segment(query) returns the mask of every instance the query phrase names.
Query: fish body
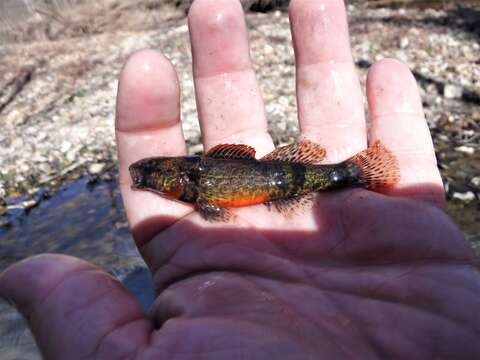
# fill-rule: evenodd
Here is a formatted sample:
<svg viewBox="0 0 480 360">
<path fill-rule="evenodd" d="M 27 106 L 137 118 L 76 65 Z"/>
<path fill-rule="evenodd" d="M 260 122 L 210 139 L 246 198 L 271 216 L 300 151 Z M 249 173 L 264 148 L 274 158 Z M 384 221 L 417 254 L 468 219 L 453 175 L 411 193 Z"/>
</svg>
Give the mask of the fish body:
<svg viewBox="0 0 480 360">
<path fill-rule="evenodd" d="M 317 164 L 325 157 L 325 150 L 318 145 L 308 141 L 304 141 L 276 149 L 261 159 L 255 159 L 255 149 L 245 145 L 219 145 L 202 156 L 148 158 L 140 160 L 130 166 L 134 189 L 148 190 L 182 201 L 196 204 L 202 216 L 209 220 L 220 220 L 226 217 L 226 209 L 262 203 L 278 205 L 288 200 L 292 203 L 303 196 L 316 192 L 354 186 L 363 186 L 367 188 L 378 189 L 390 186 L 398 180 L 398 169 L 394 156 L 379 143 L 352 158 L 337 164 L 327 165 Z M 374 178 L 368 171 L 372 166 L 375 170 Z M 368 158 L 373 156 L 377 160 L 373 165 Z"/>
</svg>

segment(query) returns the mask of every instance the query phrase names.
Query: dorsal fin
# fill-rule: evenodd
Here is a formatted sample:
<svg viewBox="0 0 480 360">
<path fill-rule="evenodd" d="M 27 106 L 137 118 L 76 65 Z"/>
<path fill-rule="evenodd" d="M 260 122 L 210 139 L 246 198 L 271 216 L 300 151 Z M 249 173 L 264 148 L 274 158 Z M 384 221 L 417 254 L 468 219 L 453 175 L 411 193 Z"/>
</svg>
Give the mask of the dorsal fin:
<svg viewBox="0 0 480 360">
<path fill-rule="evenodd" d="M 239 144 L 220 144 L 215 146 L 208 151 L 205 156 L 215 158 L 231 159 L 235 159 L 254 160 L 256 151 L 253 147 L 247 145 Z"/>
<path fill-rule="evenodd" d="M 307 164 L 316 164 L 325 159 L 326 151 L 323 147 L 308 140 L 302 140 L 292 144 L 284 146 L 278 148 L 261 158 L 261 160 L 273 160 L 293 162 Z"/>
</svg>

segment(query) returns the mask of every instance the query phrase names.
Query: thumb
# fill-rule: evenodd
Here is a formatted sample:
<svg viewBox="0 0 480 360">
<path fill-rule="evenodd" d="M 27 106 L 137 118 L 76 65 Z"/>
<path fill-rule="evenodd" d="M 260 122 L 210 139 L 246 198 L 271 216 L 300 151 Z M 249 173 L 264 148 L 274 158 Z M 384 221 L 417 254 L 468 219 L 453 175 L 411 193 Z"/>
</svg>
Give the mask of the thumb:
<svg viewBox="0 0 480 360">
<path fill-rule="evenodd" d="M 27 320 L 43 356 L 49 359 L 107 358 L 111 359 L 131 357 L 140 348 L 146 346 L 151 329 L 151 325 L 138 301 L 116 280 L 105 272 L 86 262 L 73 257 L 61 255 L 39 255 L 25 260 L 11 266 L 0 275 L 0 297 L 14 303 Z"/>
</svg>

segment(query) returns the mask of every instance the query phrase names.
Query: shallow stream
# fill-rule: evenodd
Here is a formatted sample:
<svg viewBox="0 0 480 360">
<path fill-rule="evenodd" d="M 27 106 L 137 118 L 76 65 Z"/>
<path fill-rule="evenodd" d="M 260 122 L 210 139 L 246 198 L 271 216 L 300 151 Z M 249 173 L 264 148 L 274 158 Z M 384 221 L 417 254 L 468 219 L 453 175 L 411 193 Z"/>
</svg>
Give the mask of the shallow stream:
<svg viewBox="0 0 480 360">
<path fill-rule="evenodd" d="M 150 275 L 137 251 L 127 225 L 119 192 L 115 182 L 104 182 L 91 185 L 88 179 L 81 179 L 66 186 L 49 199 L 42 201 L 27 214 L 22 210 L 15 211 L 9 219 L 11 226 L 0 228 L 0 272 L 9 265 L 28 256 L 46 252 L 64 253 L 82 258 L 99 266 L 113 274 L 132 291 L 148 310 L 153 298 L 153 291 L 151 286 Z M 4 360 L 23 359 L 21 360 L 41 359 L 33 339 L 22 317 L 7 304 L 0 302 L 0 358 Z"/>
</svg>

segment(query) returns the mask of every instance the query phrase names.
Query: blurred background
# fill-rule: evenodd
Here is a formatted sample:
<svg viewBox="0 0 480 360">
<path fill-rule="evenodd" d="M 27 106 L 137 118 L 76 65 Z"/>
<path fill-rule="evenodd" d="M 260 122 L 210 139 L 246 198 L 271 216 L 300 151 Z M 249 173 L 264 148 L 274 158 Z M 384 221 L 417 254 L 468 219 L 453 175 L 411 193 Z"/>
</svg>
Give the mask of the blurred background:
<svg viewBox="0 0 480 360">
<path fill-rule="evenodd" d="M 0 0 L 0 272 L 9 265 L 30 255 L 45 252 L 68 253 L 93 262 L 115 275 L 148 307 L 153 297 L 148 273 L 131 240 L 116 182 L 116 153 L 113 128 L 117 77 L 124 62 L 133 51 L 147 47 L 161 50 L 177 68 L 182 88 L 182 119 L 190 153 L 200 153 L 202 149 L 195 105 L 186 17 L 191 0 Z M 347 2 L 354 59 L 363 85 L 368 67 L 384 57 L 395 57 L 407 63 L 413 71 L 419 85 L 448 199 L 448 211 L 480 255 L 480 1 L 408 0 L 352 0 Z M 270 131 L 277 145 L 293 141 L 297 135 L 295 98 L 294 59 L 285 0 L 244 0 L 243 4 L 250 33 L 251 54 L 264 97 Z M 0 359 L 41 359 L 22 318 L 6 304 L 0 304 Z"/>
</svg>

